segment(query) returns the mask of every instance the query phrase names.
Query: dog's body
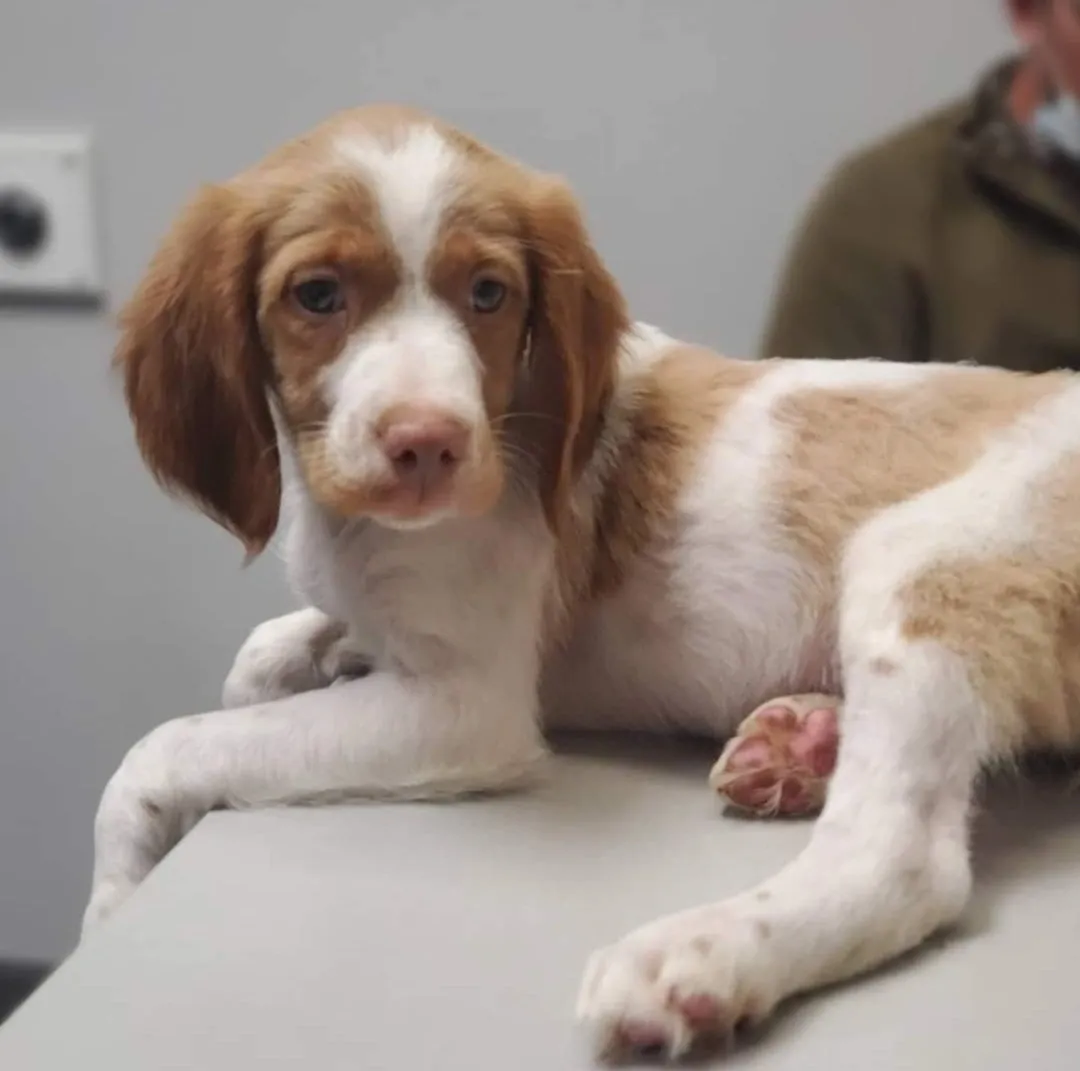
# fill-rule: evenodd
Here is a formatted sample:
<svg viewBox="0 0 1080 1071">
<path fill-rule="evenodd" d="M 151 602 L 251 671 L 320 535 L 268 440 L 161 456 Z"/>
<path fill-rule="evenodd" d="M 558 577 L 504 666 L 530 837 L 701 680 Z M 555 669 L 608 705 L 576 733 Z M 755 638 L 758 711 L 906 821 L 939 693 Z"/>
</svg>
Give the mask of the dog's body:
<svg viewBox="0 0 1080 1071">
<path fill-rule="evenodd" d="M 1070 748 L 1080 737 L 1080 381 L 1064 374 L 1029 378 L 995 370 L 862 362 L 733 362 L 626 320 L 618 294 L 564 203 L 530 176 L 459 135 L 408 113 L 363 112 L 329 126 L 332 154 L 317 135 L 285 153 L 289 168 L 311 153 L 313 175 L 363 174 L 363 223 L 334 217 L 334 251 L 353 230 L 393 246 L 397 294 L 360 324 L 347 320 L 362 297 L 327 303 L 324 290 L 284 292 L 317 311 L 276 307 L 286 269 L 272 229 L 312 196 L 307 186 L 273 202 L 280 161 L 243 180 L 261 228 L 261 270 L 252 269 L 251 218 L 217 218 L 216 233 L 248 234 L 244 252 L 217 250 L 223 270 L 255 273 L 200 294 L 184 229 L 167 245 L 131 308 L 120 356 L 141 444 L 151 466 L 260 549 L 277 522 L 276 470 L 262 472 L 266 429 L 255 397 L 268 389 L 283 417 L 282 447 L 297 460 L 286 554 L 293 584 L 309 608 L 259 626 L 239 655 L 225 687 L 226 711 L 166 723 L 133 749 L 107 788 L 98 817 L 95 885 L 87 921 L 106 915 L 199 817 L 212 807 L 373 796 L 426 796 L 503 788 L 524 780 L 544 756 L 543 728 L 682 730 L 727 737 L 747 712 L 774 694 L 844 689 L 843 743 L 828 800 L 806 852 L 755 891 L 652 923 L 592 958 L 578 1008 L 607 1043 L 683 1051 L 693 1040 L 766 1015 L 786 996 L 860 972 L 908 949 L 960 915 L 969 894 L 968 809 L 980 767 L 1032 747 Z M 464 197 L 473 203 L 467 229 L 488 226 L 482 199 L 500 208 L 502 295 L 472 268 L 468 311 L 438 290 L 444 225 Z M 263 351 L 252 395 L 245 364 L 222 379 L 213 368 L 232 359 L 213 342 L 238 304 L 255 306 Z M 417 395 L 440 416 L 393 426 L 374 454 L 363 436 Z M 201 454 L 204 439 L 225 449 L 232 485 Z M 203 409 L 203 425 L 169 411 L 170 394 Z M 434 439 L 433 486 L 412 476 Z M 468 430 L 470 446 L 450 436 L 447 414 Z M 395 479 L 360 476 L 389 459 Z M 373 268 L 334 269 L 335 286 Z M 311 241 L 306 229 L 289 224 L 288 241 Z M 320 286 L 336 256 L 322 247 Z"/>
</svg>

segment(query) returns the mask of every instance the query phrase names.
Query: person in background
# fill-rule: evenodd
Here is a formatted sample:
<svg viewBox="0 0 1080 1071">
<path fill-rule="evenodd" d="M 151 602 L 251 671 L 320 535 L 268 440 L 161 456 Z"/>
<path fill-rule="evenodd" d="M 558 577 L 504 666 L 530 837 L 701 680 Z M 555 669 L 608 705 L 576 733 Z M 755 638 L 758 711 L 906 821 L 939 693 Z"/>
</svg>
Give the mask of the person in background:
<svg viewBox="0 0 1080 1071">
<path fill-rule="evenodd" d="M 985 74 L 970 96 L 921 119 L 843 162 L 818 194 L 796 236 L 780 281 L 762 345 L 763 356 L 850 358 L 870 356 L 910 361 L 977 362 L 1021 370 L 1080 369 L 1080 0 L 1009 0 L 1007 7 L 1021 50 Z"/>
</svg>

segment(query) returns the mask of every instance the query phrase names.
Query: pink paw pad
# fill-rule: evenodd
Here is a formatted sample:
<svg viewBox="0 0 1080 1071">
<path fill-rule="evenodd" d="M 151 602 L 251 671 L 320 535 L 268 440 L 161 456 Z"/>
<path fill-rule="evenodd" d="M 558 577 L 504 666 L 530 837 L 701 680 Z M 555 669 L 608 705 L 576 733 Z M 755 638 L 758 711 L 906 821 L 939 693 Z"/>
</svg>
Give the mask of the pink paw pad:
<svg viewBox="0 0 1080 1071">
<path fill-rule="evenodd" d="M 629 1019 L 619 1024 L 612 1039 L 612 1044 L 608 1051 L 610 1055 L 665 1056 L 671 1059 L 682 1055 L 692 1047 L 725 1037 L 730 1045 L 733 1039 L 733 1031 L 724 1004 L 714 996 L 704 993 L 679 994 L 673 991 L 668 997 L 667 1007 L 682 1019 L 677 1025 L 670 1023 L 666 1027 L 653 1023 Z"/>
<path fill-rule="evenodd" d="M 721 1002 L 714 997 L 703 993 L 699 993 L 676 999 L 673 1004 L 690 1026 L 698 1028 L 716 1026 L 724 1020 L 725 1011 Z"/>
<path fill-rule="evenodd" d="M 643 1053 L 660 1052 L 665 1051 L 670 1041 L 663 1028 L 647 1023 L 632 1021 L 625 1021 L 619 1026 L 615 1039 L 615 1051 Z"/>
<path fill-rule="evenodd" d="M 726 801 L 740 810 L 762 816 L 801 816 L 816 813 L 823 806 L 828 782 L 835 765 L 839 740 L 838 699 L 820 695 L 784 697 L 761 706 L 745 719 L 724 749 L 710 775 L 710 785 Z"/>
</svg>

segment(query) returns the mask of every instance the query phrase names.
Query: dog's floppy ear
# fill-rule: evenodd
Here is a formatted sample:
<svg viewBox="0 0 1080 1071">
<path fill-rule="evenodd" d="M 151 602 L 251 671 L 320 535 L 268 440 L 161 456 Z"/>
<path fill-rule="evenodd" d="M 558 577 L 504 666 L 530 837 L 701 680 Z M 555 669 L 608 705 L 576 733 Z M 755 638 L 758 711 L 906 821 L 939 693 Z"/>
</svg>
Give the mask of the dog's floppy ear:
<svg viewBox="0 0 1080 1071">
<path fill-rule="evenodd" d="M 261 233 L 256 208 L 243 191 L 227 185 L 205 188 L 174 224 L 121 317 L 121 335 L 114 361 L 124 376 L 126 397 L 142 455 L 159 482 L 170 491 L 190 498 L 206 513 L 238 536 L 252 555 L 263 549 L 276 529 L 280 504 L 280 462 L 274 424 L 266 395 L 270 361 L 258 336 L 255 287 Z"/>
<path fill-rule="evenodd" d="M 603 411 L 612 390 L 620 338 L 628 323 L 623 295 L 591 244 L 573 195 L 562 181 L 542 176 L 533 181 L 527 203 L 527 239 L 532 270 L 531 335 L 523 381 L 515 407 L 521 414 L 522 435 L 537 460 L 540 498 L 550 527 L 558 533 L 566 519 L 573 484 L 592 452 L 600 427 Z"/>
</svg>

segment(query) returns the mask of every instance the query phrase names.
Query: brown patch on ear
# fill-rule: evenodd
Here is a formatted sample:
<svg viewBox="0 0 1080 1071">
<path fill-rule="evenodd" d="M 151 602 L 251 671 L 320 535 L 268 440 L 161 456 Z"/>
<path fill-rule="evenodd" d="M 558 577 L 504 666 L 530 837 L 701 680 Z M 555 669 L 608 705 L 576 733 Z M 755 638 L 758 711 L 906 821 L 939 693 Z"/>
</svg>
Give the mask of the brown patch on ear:
<svg viewBox="0 0 1080 1071">
<path fill-rule="evenodd" d="M 676 346 L 654 363 L 633 385 L 631 407 L 627 413 L 629 427 L 597 503 L 595 526 L 595 552 L 589 593 L 597 598 L 617 590 L 634 563 L 647 548 L 662 548 L 675 530 L 678 497 L 701 457 L 705 441 L 718 428 L 741 394 L 767 370 L 761 363 L 727 359 L 695 346 Z"/>
<path fill-rule="evenodd" d="M 266 394 L 270 362 L 258 336 L 254 291 L 259 225 L 254 207 L 233 187 L 211 187 L 202 192 L 181 216 L 158 251 L 138 289 L 121 316 L 122 333 L 114 361 L 124 376 L 126 397 L 142 455 L 158 481 L 169 491 L 189 497 L 206 513 L 238 536 L 252 555 L 263 549 L 276 529 L 280 497 L 280 463 L 275 430 Z"/>
<path fill-rule="evenodd" d="M 590 243 L 573 196 L 563 183 L 545 177 L 534 181 L 526 206 L 526 232 L 533 287 L 530 321 L 531 341 L 522 383 L 513 405 L 514 423 L 528 452 L 536 459 L 541 501 L 551 530 L 558 532 L 564 528 L 573 484 L 592 452 L 613 386 L 619 342 L 629 323 L 622 293 Z"/>
</svg>

